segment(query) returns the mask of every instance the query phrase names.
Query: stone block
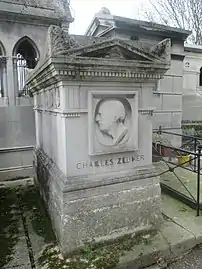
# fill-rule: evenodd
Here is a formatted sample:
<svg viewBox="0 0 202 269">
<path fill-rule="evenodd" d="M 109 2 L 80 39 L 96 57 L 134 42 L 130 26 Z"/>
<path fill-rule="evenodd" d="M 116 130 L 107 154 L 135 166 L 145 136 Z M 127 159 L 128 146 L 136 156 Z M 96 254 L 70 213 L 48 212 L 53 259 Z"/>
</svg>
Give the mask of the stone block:
<svg viewBox="0 0 202 269">
<path fill-rule="evenodd" d="M 157 91 L 158 92 L 154 92 L 153 94 L 152 101 L 152 107 L 154 107 L 154 109 L 159 111 L 160 110 L 161 112 L 162 108 L 162 95 L 161 93 Z"/>
<path fill-rule="evenodd" d="M 153 227 L 158 228 L 161 222 L 160 211 L 160 189 L 158 177 L 148 178 L 148 173 L 146 178 L 136 179 L 134 174 L 134 180 L 127 181 L 108 184 L 102 186 L 83 188 L 77 190 L 65 192 L 63 188 L 59 183 L 64 179 L 59 179 L 56 184 L 55 178 L 58 178 L 58 171 L 55 167 L 50 170 L 51 161 L 44 155 L 44 160 L 41 158 L 38 159 L 38 179 L 45 196 L 44 196 L 48 206 L 56 233 L 60 241 L 63 253 L 70 252 L 80 247 L 89 242 L 114 239 L 122 234 L 128 234 L 136 231 L 143 230 Z M 109 177 L 106 173 L 105 178 Z M 49 172 L 47 169 L 49 166 Z"/>
<path fill-rule="evenodd" d="M 183 78 L 181 77 L 173 77 L 173 93 L 182 93 L 183 89 L 183 84 L 182 86 L 183 82 Z"/>
<path fill-rule="evenodd" d="M 182 114 L 183 113 L 177 112 L 173 112 L 171 115 L 172 122 L 171 126 L 173 129 L 177 128 L 181 128 Z"/>
<path fill-rule="evenodd" d="M 153 129 L 159 129 L 159 125 L 160 126 L 163 128 L 171 128 L 171 112 L 167 112 L 159 111 L 158 112 L 154 112 L 154 114 L 152 120 L 153 125 Z"/>
<path fill-rule="evenodd" d="M 167 94 L 163 94 L 162 109 L 162 110 L 167 111 L 181 111 L 182 109 L 182 95 L 180 94 L 169 94 L 171 95 Z"/>
<path fill-rule="evenodd" d="M 165 76 L 164 78 L 160 80 L 159 84 L 159 88 L 160 92 L 165 92 L 172 93 L 173 87 L 173 77 L 171 76 Z"/>
</svg>

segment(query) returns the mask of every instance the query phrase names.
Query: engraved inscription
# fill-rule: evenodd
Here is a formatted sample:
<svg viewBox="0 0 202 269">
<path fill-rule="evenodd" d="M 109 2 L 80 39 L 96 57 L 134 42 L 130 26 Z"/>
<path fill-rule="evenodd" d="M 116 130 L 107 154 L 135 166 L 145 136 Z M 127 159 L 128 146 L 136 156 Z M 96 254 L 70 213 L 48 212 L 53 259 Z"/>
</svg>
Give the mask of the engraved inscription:
<svg viewBox="0 0 202 269">
<path fill-rule="evenodd" d="M 136 162 L 144 161 L 144 155 L 137 155 L 135 156 L 119 157 L 116 159 L 109 159 L 101 160 L 85 161 L 77 163 L 76 166 L 77 169 L 82 169 L 98 167 L 106 167 L 116 165 L 126 164 Z"/>
</svg>

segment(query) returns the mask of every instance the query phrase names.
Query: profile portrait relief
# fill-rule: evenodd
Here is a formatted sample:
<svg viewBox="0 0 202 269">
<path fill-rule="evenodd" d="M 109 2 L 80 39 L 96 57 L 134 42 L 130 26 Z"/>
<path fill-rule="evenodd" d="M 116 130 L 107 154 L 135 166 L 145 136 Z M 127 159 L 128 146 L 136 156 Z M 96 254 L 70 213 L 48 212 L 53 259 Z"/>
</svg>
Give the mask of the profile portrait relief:
<svg viewBox="0 0 202 269">
<path fill-rule="evenodd" d="M 131 108 L 129 102 L 124 98 L 102 98 L 97 104 L 95 110 L 94 118 L 94 122 L 96 130 L 96 135 L 98 143 L 104 146 L 116 146 L 124 144 L 128 141 L 130 135 L 131 117 Z"/>
</svg>

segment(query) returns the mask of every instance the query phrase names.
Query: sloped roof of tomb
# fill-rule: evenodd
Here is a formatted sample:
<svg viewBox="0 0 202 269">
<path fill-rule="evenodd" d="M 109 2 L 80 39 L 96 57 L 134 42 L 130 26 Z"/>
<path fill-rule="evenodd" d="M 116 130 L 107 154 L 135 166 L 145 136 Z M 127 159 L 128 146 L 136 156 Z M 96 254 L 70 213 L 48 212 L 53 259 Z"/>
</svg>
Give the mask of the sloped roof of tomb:
<svg viewBox="0 0 202 269">
<path fill-rule="evenodd" d="M 123 60 L 150 61 L 148 62 L 155 61 L 170 61 L 170 39 L 166 39 L 161 42 L 153 48 L 145 43 L 141 43 L 137 41 L 129 42 L 125 40 L 117 38 L 93 38 L 78 36 L 71 36 L 72 40 L 76 41 L 76 46 L 71 47 L 67 50 L 60 51 L 59 55 L 60 54 L 65 55 L 69 57 L 98 58 L 112 59 Z"/>
<path fill-rule="evenodd" d="M 155 46 L 153 47 L 138 41 L 130 43 L 125 40 L 117 38 L 95 38 L 83 36 L 71 36 L 59 26 L 51 26 L 49 29 L 46 52 L 47 52 L 45 62 L 42 62 L 31 76 L 28 82 L 31 86 L 39 83 L 36 87 L 40 88 L 39 85 L 43 82 L 44 84 L 57 81 L 60 76 L 74 77 L 74 80 L 77 76 L 86 76 L 87 72 L 89 76 L 94 76 L 94 70 L 107 70 L 111 72 L 109 76 L 119 76 L 124 72 L 123 77 L 127 77 L 128 74 L 141 80 L 150 76 L 154 79 L 160 78 L 162 74 L 170 68 L 170 55 L 171 43 L 170 39 L 165 39 Z M 107 72 L 96 72 L 95 76 L 107 76 Z M 47 74 L 51 77 L 47 83 Z M 46 77 L 44 76 L 43 70 L 45 70 Z"/>
<path fill-rule="evenodd" d="M 119 16 L 113 16 L 113 18 L 115 22 L 116 27 L 119 27 L 123 29 L 127 28 L 128 29 L 133 28 L 131 29 L 136 30 L 134 29 L 145 32 L 149 32 L 154 34 L 158 34 L 162 36 L 176 37 L 180 39 L 184 40 L 188 37 L 187 36 L 191 34 L 191 31 L 184 29 L 179 28 L 151 22 L 133 19 L 123 17 Z"/>
<path fill-rule="evenodd" d="M 86 35 L 91 36 L 101 36 L 112 30 L 117 29 L 125 31 L 130 31 L 140 33 L 144 33 L 149 36 L 154 35 L 158 35 L 158 36 L 174 38 L 184 40 L 191 34 L 191 31 L 190 31 L 183 29 L 155 23 L 151 22 L 133 19 L 119 16 L 112 15 L 109 10 L 106 13 L 106 7 L 99 12 L 95 15 L 91 22 L 86 31 Z M 101 30 L 97 32 L 97 29 L 101 26 L 102 26 L 102 30 Z"/>
</svg>

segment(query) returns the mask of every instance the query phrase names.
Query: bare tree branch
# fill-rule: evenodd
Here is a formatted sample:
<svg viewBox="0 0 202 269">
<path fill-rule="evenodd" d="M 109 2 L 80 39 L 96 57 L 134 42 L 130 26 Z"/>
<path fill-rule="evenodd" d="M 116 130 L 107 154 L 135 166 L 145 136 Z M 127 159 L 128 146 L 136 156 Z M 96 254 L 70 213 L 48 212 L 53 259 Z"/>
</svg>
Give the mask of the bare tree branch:
<svg viewBox="0 0 202 269">
<path fill-rule="evenodd" d="M 190 41 L 195 44 L 202 44 L 202 0 L 150 0 L 150 7 L 142 7 L 143 12 L 143 16 L 148 20 L 152 22 L 160 23 L 171 26 L 176 27 L 183 29 L 191 30 L 192 34 L 189 38 Z"/>
</svg>

